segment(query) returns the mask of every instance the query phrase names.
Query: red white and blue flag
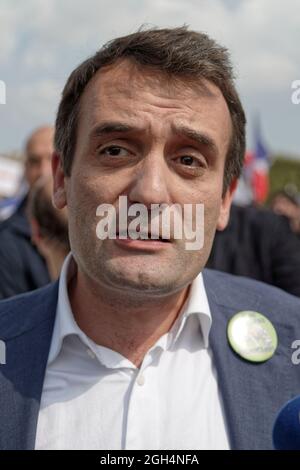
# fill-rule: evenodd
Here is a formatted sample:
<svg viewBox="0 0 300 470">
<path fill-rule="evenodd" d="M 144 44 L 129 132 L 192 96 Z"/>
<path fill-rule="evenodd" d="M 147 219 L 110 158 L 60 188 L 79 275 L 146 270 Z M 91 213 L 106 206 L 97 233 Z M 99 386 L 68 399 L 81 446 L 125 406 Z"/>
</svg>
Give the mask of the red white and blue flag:
<svg viewBox="0 0 300 470">
<path fill-rule="evenodd" d="M 261 134 L 261 130 L 259 121 L 257 119 L 254 132 L 255 141 L 253 154 L 252 171 L 252 176 L 251 180 L 253 192 L 254 201 L 258 203 L 263 203 L 266 199 L 268 195 L 269 191 L 269 174 L 270 162 L 269 153 L 266 146 L 262 139 Z"/>
<path fill-rule="evenodd" d="M 251 188 L 253 202 L 260 204 L 266 201 L 269 191 L 269 179 L 270 157 L 266 146 L 261 136 L 261 131 L 259 119 L 256 119 L 254 130 L 254 150 L 246 152 L 245 161 L 243 171 L 243 178 L 249 188 Z"/>
</svg>

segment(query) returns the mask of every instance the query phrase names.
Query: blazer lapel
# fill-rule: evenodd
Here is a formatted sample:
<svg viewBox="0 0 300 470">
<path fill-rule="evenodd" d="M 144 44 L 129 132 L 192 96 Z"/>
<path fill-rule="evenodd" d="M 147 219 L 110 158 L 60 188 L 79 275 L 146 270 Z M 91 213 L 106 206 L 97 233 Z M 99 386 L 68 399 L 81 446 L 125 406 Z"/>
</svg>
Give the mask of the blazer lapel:
<svg viewBox="0 0 300 470">
<path fill-rule="evenodd" d="M 220 278 L 214 278 L 213 272 L 205 271 L 204 280 L 213 320 L 210 335 L 210 342 L 217 374 L 220 391 L 222 397 L 227 428 L 232 449 L 272 449 L 272 428 L 277 413 L 285 401 L 291 399 L 292 385 L 290 376 L 291 366 L 290 359 L 286 353 L 286 343 L 292 341 L 291 332 L 287 330 L 284 332 L 285 344 L 281 342 L 281 326 L 273 323 L 279 336 L 279 345 L 275 354 L 271 359 L 263 363 L 252 363 L 244 360 L 234 353 L 227 340 L 227 325 L 230 318 L 236 313 L 243 310 L 254 310 L 269 316 L 264 310 L 260 297 L 248 294 L 252 291 L 250 289 L 246 295 L 230 288 L 230 284 L 220 282 Z"/>
<path fill-rule="evenodd" d="M 299 380 L 292 368 L 291 359 L 287 351 L 295 337 L 296 332 L 283 323 L 276 320 L 264 310 L 263 300 L 250 289 L 242 289 L 231 286 L 230 277 L 209 271 L 204 271 L 204 280 L 213 320 L 210 336 L 210 343 L 216 368 L 230 442 L 233 449 L 272 449 L 272 427 L 276 414 L 283 404 L 299 392 Z M 2 305 L 0 320 L 1 339 L 6 343 L 6 364 L 0 366 L 0 391 L 1 397 L 0 420 L 0 449 L 34 449 L 37 423 L 44 377 L 56 313 L 58 284 L 56 283 L 32 293 L 7 301 L 6 312 Z M 266 363 L 254 364 L 243 360 L 233 352 L 228 344 L 226 332 L 228 322 L 232 315 L 242 310 L 255 310 L 269 316 L 277 331 L 279 338 L 279 346 L 274 356 Z"/>
<path fill-rule="evenodd" d="M 7 302 L 15 302 L 15 306 L 0 318 L 2 340 L 3 338 L 6 345 L 6 364 L 0 366 L 0 392 L 2 399 L 2 404 L 0 412 L 0 450 L 13 450 L 34 449 L 37 423 L 41 396 L 45 372 L 54 323 L 57 300 L 57 282 L 32 294 L 30 303 L 27 295 L 22 296 L 17 300 Z M 26 311 L 22 307 L 26 307 Z"/>
</svg>

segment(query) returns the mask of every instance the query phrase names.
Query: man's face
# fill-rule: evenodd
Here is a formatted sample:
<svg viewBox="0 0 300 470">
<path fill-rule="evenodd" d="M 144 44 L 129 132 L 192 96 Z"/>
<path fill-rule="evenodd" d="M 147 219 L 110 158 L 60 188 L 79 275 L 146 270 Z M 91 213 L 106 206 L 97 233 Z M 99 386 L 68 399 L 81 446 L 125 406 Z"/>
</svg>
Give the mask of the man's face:
<svg viewBox="0 0 300 470">
<path fill-rule="evenodd" d="M 27 144 L 26 149 L 25 174 L 26 179 L 30 187 L 41 177 L 46 177 L 51 175 L 51 158 L 54 150 L 53 143 L 53 136 L 54 132 L 52 128 L 44 128 L 37 131 L 32 135 Z"/>
<path fill-rule="evenodd" d="M 283 195 L 279 195 L 277 196 L 276 196 L 272 204 L 272 208 L 275 213 L 279 215 L 283 215 L 291 219 L 299 217 L 299 207 Z"/>
<path fill-rule="evenodd" d="M 188 285 L 204 267 L 210 252 L 216 228 L 222 229 L 226 226 L 231 198 L 231 188 L 222 196 L 225 159 L 231 136 L 231 118 L 225 101 L 219 89 L 209 82 L 204 83 L 205 87 L 191 86 L 183 82 L 172 82 L 162 74 L 133 66 L 129 61 L 123 61 L 99 71 L 88 84 L 82 96 L 77 134 L 77 143 L 70 177 L 64 177 L 58 157 L 54 157 L 55 193 L 54 199 L 58 208 L 68 204 L 70 240 L 73 253 L 80 270 L 89 278 L 103 286 L 151 295 L 163 295 L 174 292 Z M 129 205 L 139 203 L 150 208 L 151 204 L 205 204 L 205 223 L 204 246 L 201 250 L 192 251 L 185 249 L 185 239 L 158 243 L 153 247 L 148 240 L 130 244 L 111 239 L 99 240 L 96 235 L 96 226 L 99 220 L 96 216 L 96 209 L 100 204 L 107 203 L 114 205 L 117 210 L 120 196 L 127 196 Z"/>
</svg>

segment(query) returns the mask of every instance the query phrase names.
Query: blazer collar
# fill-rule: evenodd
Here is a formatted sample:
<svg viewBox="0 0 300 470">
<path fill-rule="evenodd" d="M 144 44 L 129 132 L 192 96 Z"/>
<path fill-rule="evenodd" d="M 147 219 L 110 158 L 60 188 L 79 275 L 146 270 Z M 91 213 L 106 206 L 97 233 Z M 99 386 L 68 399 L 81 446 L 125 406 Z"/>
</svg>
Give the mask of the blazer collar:
<svg viewBox="0 0 300 470">
<path fill-rule="evenodd" d="M 0 394 L 2 401 L 0 427 L 0 448 L 4 450 L 25 449 L 34 449 L 38 416 L 43 384 L 55 317 L 57 298 L 57 282 L 33 293 L 20 296 L 2 303 L 0 322 L 2 337 L 6 345 L 6 364 L 0 366 L 0 373 L 2 377 L 0 384 Z M 29 294 L 32 302 L 27 301 Z M 3 309 L 6 303 L 7 309 Z"/>
<path fill-rule="evenodd" d="M 299 384 L 292 380 L 291 368 L 293 367 L 286 353 L 286 345 L 294 340 L 292 330 L 286 325 L 283 333 L 283 325 L 276 322 L 276 315 L 271 319 L 279 336 L 279 346 L 274 356 L 268 362 L 257 364 L 245 361 L 235 354 L 228 344 L 226 332 L 229 318 L 240 310 L 256 310 L 266 314 L 264 300 L 251 289 L 239 285 L 237 290 L 235 281 L 233 288 L 229 276 L 205 270 L 203 277 L 212 316 L 212 326 L 209 338 L 223 402 L 225 415 L 230 442 L 233 449 L 272 449 L 272 427 L 276 414 L 283 404 L 291 398 L 291 394 L 299 394 Z M 31 294 L 19 296 L 12 300 L 1 302 L 0 331 L 6 343 L 6 364 L 0 367 L 0 392 L 2 399 L 0 426 L 0 449 L 34 449 L 38 416 L 43 384 L 52 335 L 57 304 L 58 284 L 54 283 Z M 285 345 L 280 340 L 282 335 Z"/>
<path fill-rule="evenodd" d="M 230 276 L 204 270 L 204 280 L 212 316 L 212 326 L 210 334 L 210 345 L 212 350 L 220 391 L 222 397 L 227 428 L 232 449 L 272 449 L 272 428 L 278 411 L 286 401 L 290 399 L 294 384 L 291 379 L 291 364 L 287 363 L 286 344 L 292 342 L 292 331 L 287 328 L 284 333 L 285 344 L 280 342 L 281 332 L 281 325 L 276 323 L 271 319 L 277 331 L 279 338 L 279 345 L 275 354 L 271 359 L 263 363 L 252 363 L 244 360 L 232 351 L 227 339 L 227 325 L 230 318 L 236 313 L 243 310 L 253 310 L 268 315 L 264 310 L 263 299 L 250 288 L 246 289 L 241 286 L 241 290 L 231 287 Z"/>
</svg>

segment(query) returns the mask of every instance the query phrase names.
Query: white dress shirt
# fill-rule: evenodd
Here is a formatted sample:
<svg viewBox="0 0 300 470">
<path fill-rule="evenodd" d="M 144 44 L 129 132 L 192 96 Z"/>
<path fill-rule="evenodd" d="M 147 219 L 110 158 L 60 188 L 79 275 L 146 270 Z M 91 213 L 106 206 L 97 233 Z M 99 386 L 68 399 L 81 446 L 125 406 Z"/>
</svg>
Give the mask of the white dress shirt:
<svg viewBox="0 0 300 470">
<path fill-rule="evenodd" d="M 88 449 L 103 450 L 124 449 L 128 450 L 141 449 L 173 450 L 204 449 L 228 449 L 229 445 L 221 401 L 209 343 L 209 333 L 212 320 L 201 273 L 193 280 L 188 298 L 180 314 L 169 332 L 161 337 L 145 356 L 139 369 L 131 361 L 115 351 L 96 344 L 80 329 L 75 320 L 69 302 L 67 284 L 76 271 L 75 262 L 70 254 L 65 260 L 60 278 L 56 319 L 43 388 L 36 437 L 35 449 Z"/>
</svg>

